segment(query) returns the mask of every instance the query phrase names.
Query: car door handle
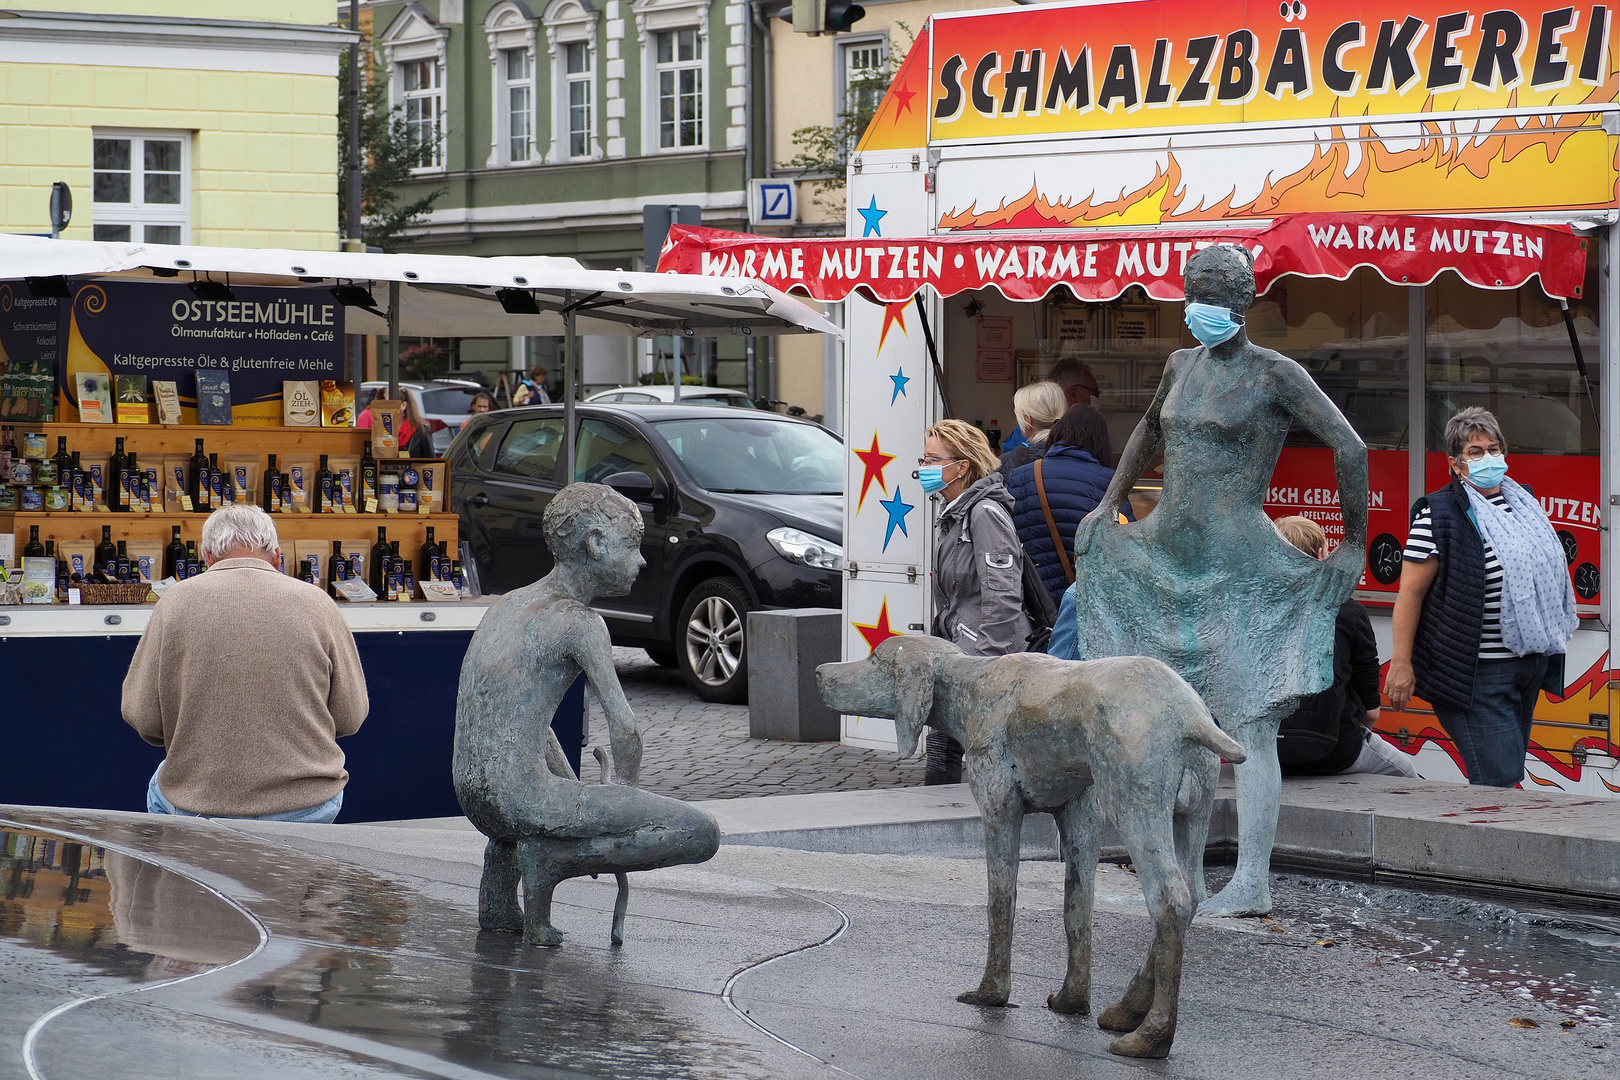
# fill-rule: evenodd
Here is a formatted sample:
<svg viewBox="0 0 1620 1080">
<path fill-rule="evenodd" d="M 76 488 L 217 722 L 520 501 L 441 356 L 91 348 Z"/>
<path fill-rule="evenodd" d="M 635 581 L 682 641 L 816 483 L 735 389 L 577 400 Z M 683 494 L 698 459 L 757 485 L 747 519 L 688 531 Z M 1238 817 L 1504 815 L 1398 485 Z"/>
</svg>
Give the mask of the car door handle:
<svg viewBox="0 0 1620 1080">
<path fill-rule="evenodd" d="M 468 496 L 465 500 L 466 505 L 474 507 L 482 507 L 488 505 L 491 501 L 487 495 L 481 494 Z"/>
</svg>

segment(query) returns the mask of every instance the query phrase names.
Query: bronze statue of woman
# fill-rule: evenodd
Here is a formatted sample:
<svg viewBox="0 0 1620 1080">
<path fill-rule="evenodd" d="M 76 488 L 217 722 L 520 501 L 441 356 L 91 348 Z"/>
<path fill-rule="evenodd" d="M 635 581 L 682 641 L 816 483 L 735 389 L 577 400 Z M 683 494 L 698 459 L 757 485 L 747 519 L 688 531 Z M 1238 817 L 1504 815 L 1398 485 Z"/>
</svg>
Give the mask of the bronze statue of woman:
<svg viewBox="0 0 1620 1080">
<path fill-rule="evenodd" d="M 1364 569 L 1367 520 L 1367 460 L 1365 446 L 1340 412 L 1296 361 L 1248 342 L 1240 321 L 1256 297 L 1252 260 L 1244 249 L 1220 243 L 1193 254 L 1184 273 L 1188 325 L 1203 345 L 1172 353 L 1151 406 L 1131 436 L 1107 495 L 1080 527 L 1076 540 L 1076 603 L 1079 655 L 1085 659 L 1142 654 L 1166 661 L 1200 693 L 1219 725 L 1247 750 L 1247 762 L 1236 767 L 1239 843 L 1238 866 L 1226 888 L 1200 905 L 1204 915 L 1262 915 L 1271 909 L 1268 871 L 1282 789 L 1275 743 L 1280 722 L 1302 698 L 1331 684 L 1336 609 L 1350 596 Z M 1291 423 L 1297 423 L 1332 448 L 1344 522 L 1344 541 L 1323 563 L 1304 555 L 1281 538 L 1262 509 L 1267 489 Z M 1157 508 L 1139 523 L 1118 524 L 1118 510 L 1163 447 L 1163 493 Z"/>
</svg>

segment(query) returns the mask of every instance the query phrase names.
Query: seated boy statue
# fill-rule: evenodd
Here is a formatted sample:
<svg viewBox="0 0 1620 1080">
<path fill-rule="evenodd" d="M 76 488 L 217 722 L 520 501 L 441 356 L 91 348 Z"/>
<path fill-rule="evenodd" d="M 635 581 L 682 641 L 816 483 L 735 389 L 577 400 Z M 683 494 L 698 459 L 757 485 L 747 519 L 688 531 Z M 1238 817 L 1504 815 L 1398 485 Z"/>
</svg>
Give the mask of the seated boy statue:
<svg viewBox="0 0 1620 1080">
<path fill-rule="evenodd" d="M 594 597 L 626 595 L 644 563 L 639 551 L 644 525 L 634 504 L 608 486 L 575 483 L 562 489 L 543 512 L 543 536 L 557 563 L 542 580 L 502 596 L 486 612 L 470 642 L 460 675 L 452 767 L 454 788 L 467 818 L 488 837 L 478 912 L 482 929 L 522 933 L 528 945 L 557 945 L 563 937 L 549 922 L 555 884 L 575 876 L 615 873 L 620 889 L 612 940 L 620 943 L 627 895 L 624 873 L 708 860 L 717 850 L 720 830 L 712 816 L 681 801 L 637 790 L 642 739 L 617 679 L 608 629 L 589 605 Z M 612 750 L 612 782 L 588 786 L 577 779 L 549 725 L 554 712 L 581 671 L 606 714 Z M 520 879 L 524 894 L 521 913 L 516 898 Z"/>
</svg>

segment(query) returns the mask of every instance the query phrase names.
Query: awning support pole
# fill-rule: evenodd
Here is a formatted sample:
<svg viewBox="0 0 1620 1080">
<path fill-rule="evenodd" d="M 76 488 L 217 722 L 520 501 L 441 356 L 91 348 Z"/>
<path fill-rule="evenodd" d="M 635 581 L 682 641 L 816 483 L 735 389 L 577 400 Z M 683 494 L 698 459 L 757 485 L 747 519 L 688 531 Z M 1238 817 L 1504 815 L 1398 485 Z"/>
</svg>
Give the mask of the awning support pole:
<svg viewBox="0 0 1620 1080">
<path fill-rule="evenodd" d="M 1427 317 L 1426 286 L 1419 285 L 1408 288 L 1408 408 L 1408 480 L 1407 503 L 1409 509 L 1426 491 L 1427 431 Z"/>
<path fill-rule="evenodd" d="M 388 331 L 390 356 L 389 361 L 389 374 L 388 401 L 399 401 L 400 353 L 400 333 L 399 326 L 400 304 L 400 283 L 396 281 L 389 281 Z"/>
<path fill-rule="evenodd" d="M 1566 299 L 1560 298 L 1559 302 L 1563 318 L 1572 348 L 1576 364 L 1598 433 L 1601 435 L 1602 427 L 1600 413 L 1590 383 L 1589 375 L 1582 348 L 1579 341 L 1571 310 Z"/>
<path fill-rule="evenodd" d="M 946 391 L 944 374 L 922 297 L 922 290 L 919 289 L 914 298 L 923 330 L 927 348 L 934 371 L 937 389 L 947 417 L 953 416 Z"/>
<path fill-rule="evenodd" d="M 576 346 L 575 320 L 576 316 L 571 293 L 566 293 L 563 307 L 565 366 L 564 383 L 565 433 L 563 451 L 565 485 L 572 483 L 574 479 L 575 463 L 574 457 L 576 422 L 575 408 L 576 382 L 575 364 L 577 351 Z"/>
</svg>

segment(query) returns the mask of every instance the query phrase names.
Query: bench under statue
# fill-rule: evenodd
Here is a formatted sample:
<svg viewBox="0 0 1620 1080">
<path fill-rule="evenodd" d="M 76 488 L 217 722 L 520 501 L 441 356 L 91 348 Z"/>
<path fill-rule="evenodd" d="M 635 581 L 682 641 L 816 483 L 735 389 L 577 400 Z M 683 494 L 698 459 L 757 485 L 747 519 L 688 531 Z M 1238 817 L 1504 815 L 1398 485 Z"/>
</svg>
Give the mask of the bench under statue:
<svg viewBox="0 0 1620 1080">
<path fill-rule="evenodd" d="M 500 597 L 484 615 L 467 649 L 460 676 L 452 765 L 454 789 L 465 815 L 488 838 L 479 898 L 479 919 L 482 930 L 522 933 L 529 945 L 558 945 L 563 937 L 549 920 L 554 887 L 567 878 L 613 872 L 619 887 L 610 940 L 621 944 L 628 897 L 627 872 L 706 861 L 718 851 L 719 829 L 714 817 L 681 801 L 637 789 L 642 744 L 637 725 L 615 674 L 609 630 L 589 604 L 595 597 L 626 595 L 644 563 L 640 550 L 644 526 L 635 504 L 605 485 L 573 483 L 553 498 L 542 516 L 543 535 L 557 565 L 544 579 Z M 554 712 L 582 671 L 607 717 L 612 751 L 611 781 L 593 786 L 579 782 L 549 724 Z"/>
</svg>

